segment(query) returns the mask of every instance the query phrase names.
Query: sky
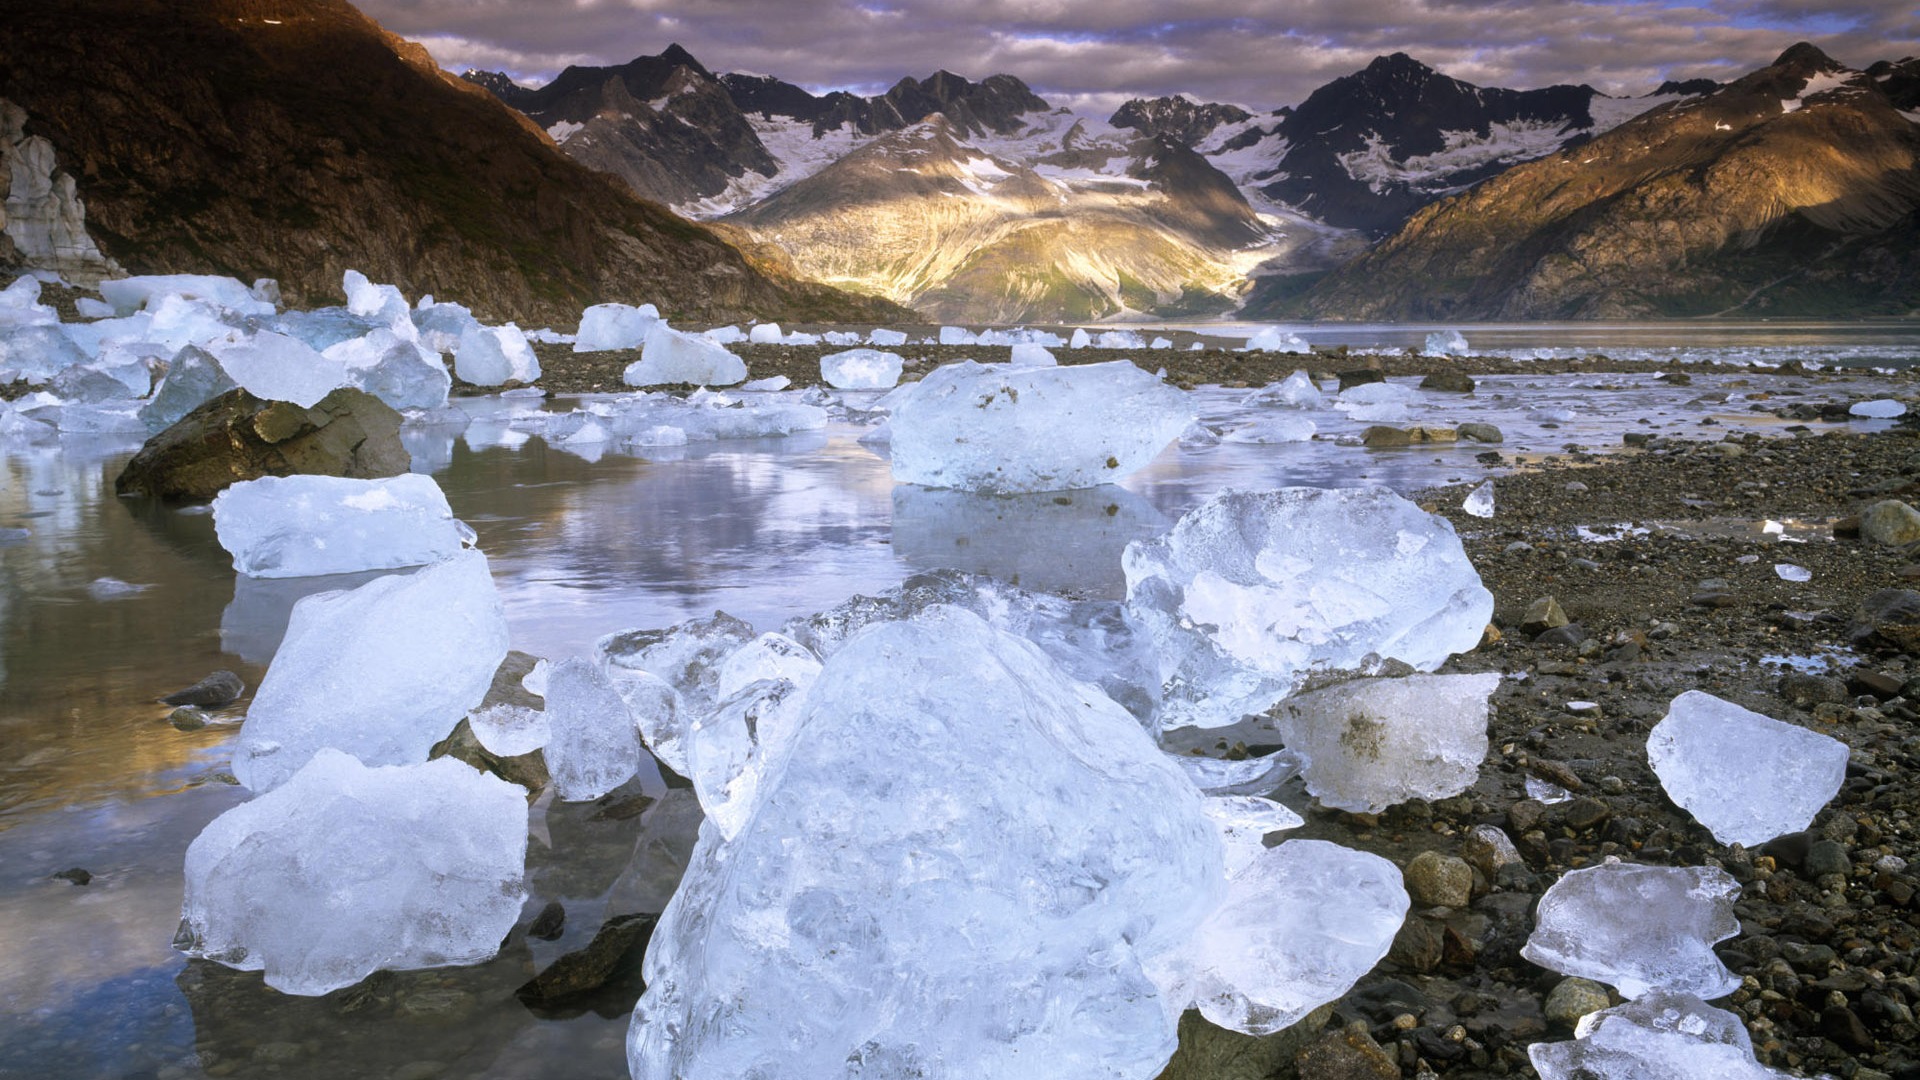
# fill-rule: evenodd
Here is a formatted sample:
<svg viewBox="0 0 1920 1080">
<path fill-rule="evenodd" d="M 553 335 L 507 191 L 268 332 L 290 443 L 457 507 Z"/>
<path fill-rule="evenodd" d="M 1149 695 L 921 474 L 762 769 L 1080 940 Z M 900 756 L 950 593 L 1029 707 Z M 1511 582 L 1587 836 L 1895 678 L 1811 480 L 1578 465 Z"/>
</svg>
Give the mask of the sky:
<svg viewBox="0 0 1920 1080">
<path fill-rule="evenodd" d="M 817 92 L 838 88 L 877 94 L 904 76 L 924 77 L 942 68 L 976 80 L 998 72 L 1018 76 L 1054 104 L 1109 109 L 1130 97 L 1179 93 L 1263 110 L 1297 103 L 1319 85 L 1362 68 L 1375 56 L 1399 51 L 1473 84 L 1524 89 L 1560 83 L 1587 83 L 1614 95 L 1646 94 L 1666 78 L 1732 78 L 1764 65 L 1797 40 L 1808 40 L 1853 67 L 1920 54 L 1920 7 L 1911 0 L 1862 0 L 1842 5 L 1748 0 L 957 0 L 354 0 L 387 29 L 420 42 L 447 68 L 503 70 L 526 83 L 541 83 L 569 64 L 613 65 L 680 43 L 710 69 L 774 75 Z"/>
</svg>

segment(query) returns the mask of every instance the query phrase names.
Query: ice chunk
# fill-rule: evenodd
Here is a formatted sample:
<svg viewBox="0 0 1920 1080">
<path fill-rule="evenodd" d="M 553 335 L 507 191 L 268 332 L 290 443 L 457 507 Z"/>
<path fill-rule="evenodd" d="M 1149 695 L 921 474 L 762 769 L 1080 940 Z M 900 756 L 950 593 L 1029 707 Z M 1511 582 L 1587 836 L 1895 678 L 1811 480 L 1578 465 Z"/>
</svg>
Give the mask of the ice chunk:
<svg viewBox="0 0 1920 1080">
<path fill-rule="evenodd" d="M 809 649 L 784 634 L 767 631 L 727 655 L 720 663 L 714 691 L 716 697 L 724 699 L 761 680 L 784 679 L 803 689 L 812 684 L 821 669 L 821 663 Z"/>
<path fill-rule="evenodd" d="M 165 374 L 150 400 L 138 413 L 150 431 L 159 431 L 171 425 L 203 402 L 234 387 L 234 383 L 211 355 L 196 346 L 187 346 L 174 355 Z"/>
<path fill-rule="evenodd" d="M 7 380 L 22 379 L 35 384 L 43 384 L 62 370 L 87 362 L 89 354 L 76 345 L 59 325 L 29 325 L 9 327 L 0 324 L 0 377 Z"/>
<path fill-rule="evenodd" d="M 1246 351 L 1262 351 L 1293 354 L 1311 354 L 1311 347 L 1298 335 L 1273 327 L 1266 327 L 1256 333 L 1249 338 L 1245 347 Z"/>
<path fill-rule="evenodd" d="M 551 728 L 546 712 L 523 706 L 501 703 L 474 710 L 467 717 L 470 730 L 485 750 L 499 757 L 515 757 L 531 753 L 544 747 L 550 739 Z"/>
<path fill-rule="evenodd" d="M 274 331 L 263 331 L 250 336 L 237 333 L 210 344 L 209 350 L 235 384 L 261 399 L 290 402 L 309 409 L 336 388 L 349 384 L 348 370 L 342 365 L 327 359 L 304 342 Z"/>
<path fill-rule="evenodd" d="M 875 328 L 868 334 L 866 339 L 867 343 L 874 346 L 891 348 L 906 344 L 908 337 L 904 332 L 885 328 Z"/>
<path fill-rule="evenodd" d="M 1717 867 L 1671 867 L 1628 864 L 1610 859 L 1597 867 L 1569 871 L 1543 895 L 1536 909 L 1536 927 L 1521 952 L 1526 959 L 1549 969 L 1610 984 L 1626 997 L 1635 999 L 1653 989 L 1683 992 L 1710 999 L 1732 993 L 1741 982 L 1712 951 L 1712 945 L 1740 933 L 1733 905 L 1741 890 L 1735 879 Z"/>
<path fill-rule="evenodd" d="M 1478 518 L 1493 518 L 1495 511 L 1494 483 L 1489 480 L 1475 488 L 1462 503 L 1462 508 L 1465 513 Z"/>
<path fill-rule="evenodd" d="M 1169 349 L 1173 347 L 1172 340 L 1163 336 L 1156 336 L 1149 344 L 1149 348 L 1155 350 Z"/>
<path fill-rule="evenodd" d="M 1010 348 L 1010 362 L 1016 366 L 1057 366 L 1057 357 L 1046 347 L 1038 343 L 1014 343 Z"/>
<path fill-rule="evenodd" d="M 82 364 L 69 367 L 54 375 L 48 385 L 48 392 L 68 403 L 77 404 L 97 404 L 112 401 L 126 401 L 145 396 L 148 388 L 144 386 L 137 391 L 131 390 L 125 382 L 91 364 Z"/>
<path fill-rule="evenodd" d="M 668 628 L 628 630 L 605 636 L 596 643 L 596 656 L 623 695 L 648 749 L 664 764 L 683 777 L 689 775 L 685 749 L 686 725 L 712 708 L 718 701 L 722 662 L 756 638 L 752 626 L 719 610 L 712 617 L 684 622 Z"/>
<path fill-rule="evenodd" d="M 481 553 L 470 549 L 410 575 L 391 574 L 347 592 L 323 593 L 301 599 L 294 607 L 285 637 L 257 691 L 234 749 L 234 775 L 257 793 L 279 786 L 324 745 L 344 750 L 368 764 L 403 764 L 424 761 L 431 747 L 483 700 L 509 644 L 503 607 Z"/>
<path fill-rule="evenodd" d="M 749 331 L 748 339 L 751 344 L 780 344 L 783 333 L 782 327 L 775 321 L 753 325 Z"/>
<path fill-rule="evenodd" d="M 1837 794 L 1845 778 L 1850 748 L 1839 740 L 1759 714 L 1701 691 L 1689 691 L 1674 698 L 1664 719 L 1648 733 L 1648 760 L 1669 797 L 1709 829 L 1720 843 L 1756 846 L 1779 835 L 1806 829 L 1817 812 Z"/>
<path fill-rule="evenodd" d="M 1246 406 L 1274 405 L 1298 408 L 1323 408 L 1326 404 L 1326 397 L 1306 371 L 1295 371 L 1279 383 L 1270 385 L 1247 395 L 1241 403 Z"/>
<path fill-rule="evenodd" d="M 447 758 L 412 765 L 370 768 L 339 750 L 323 749 L 283 786 L 219 815 L 191 843 L 185 856 L 185 896 L 178 948 L 241 970 L 263 970 L 266 984 L 288 994 L 314 996 L 351 985 L 380 969 L 403 970 L 474 963 L 490 959 L 518 919 L 523 902 L 528 813 L 524 789 Z"/>
<path fill-rule="evenodd" d="M 574 341 L 573 352 L 582 352 L 629 349 L 641 346 L 652 329 L 661 322 L 657 308 L 650 303 L 636 307 L 615 303 L 594 305 L 584 310 Z"/>
<path fill-rule="evenodd" d="M 1462 357 L 1470 355 L 1469 343 L 1458 330 L 1448 330 L 1431 332 L 1426 336 L 1422 350 L 1425 355 Z"/>
<path fill-rule="evenodd" d="M 151 316 L 145 329 L 139 336 L 146 341 L 162 347 L 159 351 L 169 353 L 191 344 L 201 345 L 219 338 L 236 328 L 241 328 L 245 320 L 216 305 L 175 295 L 167 295 L 151 306 Z"/>
<path fill-rule="evenodd" d="M 455 348 L 455 372 L 461 379 L 478 386 L 498 386 L 510 380 L 529 382 L 539 377 L 539 363 L 524 334 L 512 323 L 497 328 L 477 324 L 465 330 Z"/>
<path fill-rule="evenodd" d="M 1190 754 L 1173 754 L 1175 761 L 1203 793 L 1216 796 L 1252 796 L 1271 792 L 1299 773 L 1302 759 L 1290 750 L 1284 750 L 1267 756 L 1241 759 L 1222 759 Z"/>
<path fill-rule="evenodd" d="M 1451 655 L 1477 645 L 1494 605 L 1449 523 L 1384 488 L 1336 489 L 1288 488 L 1263 492 L 1225 491 L 1185 516 L 1164 537 L 1130 544 L 1123 557 L 1129 611 L 1151 632 L 1161 656 L 1166 698 L 1162 726 L 1220 726 L 1263 711 L 1316 669 L 1359 669 L 1376 655 L 1430 671 Z"/>
<path fill-rule="evenodd" d="M 1310 441 L 1316 432 L 1316 426 L 1312 420 L 1296 415 L 1280 415 L 1257 419 L 1229 430 L 1221 436 L 1221 441 L 1229 443 L 1254 444 L 1275 444 Z"/>
<path fill-rule="evenodd" d="M 1780 579 L 1791 582 L 1806 582 L 1811 580 L 1813 574 L 1809 569 L 1795 564 L 1783 563 L 1774 564 L 1774 571 Z"/>
<path fill-rule="evenodd" d="M 934 487 L 1003 493 L 1077 489 L 1113 482 L 1145 466 L 1195 418 L 1186 395 L 1126 361 L 1066 367 L 1024 368 L 980 365 L 969 361 L 943 366 L 927 376 L 893 412 L 891 470 L 896 481 Z"/>
<path fill-rule="evenodd" d="M 739 327 L 734 325 L 727 326 L 715 327 L 702 332 L 702 336 L 718 344 L 725 345 L 749 341 L 749 335 Z"/>
<path fill-rule="evenodd" d="M 1553 1043 L 1539 1041 L 1527 1047 L 1531 1061 L 1543 1080 L 1787 1080 L 1792 1075 L 1763 1066 L 1755 1060 L 1750 1037 L 1739 1015 L 1713 1007 L 1695 995 L 1653 990 L 1636 1000 L 1582 1017 L 1575 1030 L 1576 1040 Z"/>
<path fill-rule="evenodd" d="M 974 345 L 978 343 L 978 337 L 964 327 L 950 326 L 943 326 L 938 329 L 937 340 L 938 344 L 945 346 L 961 346 Z"/>
<path fill-rule="evenodd" d="M 1137 350 L 1146 348 L 1146 340 L 1139 333 L 1129 330 L 1109 330 L 1101 333 L 1094 338 L 1093 343 L 1094 347 L 1105 349 L 1130 349 Z"/>
<path fill-rule="evenodd" d="M 1425 402 L 1424 394 L 1415 387 L 1387 382 L 1378 382 L 1354 386 L 1340 392 L 1333 406 L 1358 422 L 1392 422 L 1407 419 L 1411 406 Z"/>
<path fill-rule="evenodd" d="M 437 353 L 452 352 L 469 328 L 479 325 L 469 309 L 456 303 L 432 303 L 430 297 L 424 297 L 410 316 L 421 345 Z"/>
<path fill-rule="evenodd" d="M 1888 419 L 1901 417 L 1906 413 L 1906 406 L 1901 402 L 1891 399 L 1876 399 L 1854 403 L 1848 410 L 1850 415 L 1863 418 Z"/>
<path fill-rule="evenodd" d="M 19 275 L 6 289 L 0 291 L 0 328 L 34 325 L 56 325 L 59 321 L 58 312 L 50 306 L 39 303 L 42 287 L 41 282 L 30 274 Z M 78 303 L 90 302 L 91 298 L 83 298 Z M 112 315 L 113 311 L 107 310 L 99 314 Z"/>
<path fill-rule="evenodd" d="M 371 320 L 383 325 L 389 325 L 398 320 L 411 320 L 411 309 L 403 294 L 395 285 L 371 283 L 365 275 L 356 270 L 348 269 L 343 275 L 343 289 L 346 295 L 348 312 L 355 316 Z"/>
<path fill-rule="evenodd" d="M 434 410 L 446 406 L 452 379 L 439 355 L 387 329 L 376 329 L 363 337 L 350 339 L 328 347 L 322 355 L 345 368 L 351 382 L 396 410 Z"/>
<path fill-rule="evenodd" d="M 642 358 L 625 369 L 622 380 L 631 387 L 683 383 L 702 385 L 730 385 L 744 381 L 748 372 L 743 361 L 723 347 L 699 336 L 680 333 L 660 322 L 648 331 L 642 349 Z"/>
<path fill-rule="evenodd" d="M 838 389 L 888 389 L 897 385 L 904 365 L 903 358 L 896 354 L 868 348 L 859 348 L 822 356 L 820 366 L 822 378 L 830 385 Z"/>
<path fill-rule="evenodd" d="M 550 734 L 543 753 L 558 797 L 569 802 L 598 799 L 634 776 L 640 765 L 640 737 L 627 703 L 606 673 L 592 660 L 574 656 L 551 667 L 545 695 L 545 710 Z"/>
<path fill-rule="evenodd" d="M 762 379 L 754 380 L 738 385 L 737 389 L 744 392 L 766 393 L 782 391 L 788 388 L 791 384 L 791 379 L 784 375 L 778 375 Z"/>
<path fill-rule="evenodd" d="M 733 839 L 754 810 L 764 779 L 781 769 L 797 734 L 806 688 L 782 677 L 750 682 L 722 700 L 713 710 L 694 719 L 687 730 L 686 755 L 691 779 L 704 811 L 724 838 Z"/>
<path fill-rule="evenodd" d="M 1037 649 L 949 608 L 861 634 L 830 660 L 807 698 L 797 739 L 783 766 L 763 778 L 757 803 L 732 842 L 704 829 L 690 869 L 652 936 L 628 1042 L 630 1074 L 639 1080 L 864 1074 L 931 1079 L 1034 1076 L 1036 1064 L 1053 1080 L 1155 1076 L 1174 1050 L 1178 1003 L 1170 1011 L 1142 970 L 1144 962 L 1181 946 L 1223 893 L 1220 841 L 1191 786 L 1127 714 L 1091 688 L 1062 678 Z"/>
<path fill-rule="evenodd" d="M 1069 349 L 1080 349 L 1088 347 L 1093 340 L 1091 335 L 1083 328 L 1076 328 L 1070 336 L 1068 345 Z"/>
<path fill-rule="evenodd" d="M 422 565 L 451 557 L 462 549 L 467 531 L 453 514 L 438 484 L 429 476 L 410 473 L 390 478 L 369 480 L 313 475 L 263 478 L 231 484 L 212 503 L 218 541 L 233 557 L 236 571 L 255 577 L 298 577 Z"/>
<path fill-rule="evenodd" d="M 1295 1023 L 1321 1005 L 1339 998 L 1385 956 L 1410 907 L 1400 871 L 1386 859 L 1319 840 L 1295 839 L 1260 852 L 1229 879 L 1226 900 L 1202 925 L 1189 946 L 1158 966 L 1155 981 L 1185 997 L 1212 1023 L 1251 1035 L 1269 1035 Z"/>
<path fill-rule="evenodd" d="M 1527 797 L 1546 805 L 1555 805 L 1570 801 L 1573 797 L 1572 793 L 1564 787 L 1532 776 L 1527 776 L 1522 783 Z"/>
<path fill-rule="evenodd" d="M 1223 845 L 1225 870 L 1230 877 L 1258 859 L 1266 849 L 1264 839 L 1269 834 L 1293 829 L 1304 825 L 1304 819 L 1282 804 L 1263 797 L 1239 795 L 1225 795 L 1207 798 L 1203 804 L 1203 810 L 1219 831 Z"/>
<path fill-rule="evenodd" d="M 274 307 L 253 296 L 249 287 L 236 279 L 211 275 L 185 275 L 136 276 L 102 281 L 99 286 L 101 297 L 122 315 L 153 307 L 156 301 L 175 296 L 208 301 L 243 314 L 256 315 L 273 315 Z"/>
<path fill-rule="evenodd" d="M 1489 699 L 1502 677 L 1497 673 L 1419 675 L 1348 682 L 1287 699 L 1275 708 L 1273 724 L 1287 747 L 1303 757 L 1306 788 L 1326 806 L 1373 814 L 1413 798 L 1437 800 L 1458 794 L 1473 785 L 1488 748 Z"/>
</svg>

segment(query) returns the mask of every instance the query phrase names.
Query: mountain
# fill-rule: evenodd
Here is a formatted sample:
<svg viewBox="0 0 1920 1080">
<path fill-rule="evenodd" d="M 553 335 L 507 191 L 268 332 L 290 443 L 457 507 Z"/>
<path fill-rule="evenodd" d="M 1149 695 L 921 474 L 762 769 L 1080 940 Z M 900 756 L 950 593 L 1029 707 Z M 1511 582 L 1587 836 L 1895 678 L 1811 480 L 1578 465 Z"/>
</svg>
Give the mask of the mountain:
<svg viewBox="0 0 1920 1080">
<path fill-rule="evenodd" d="M 1585 318 L 1729 314 L 1909 314 L 1920 308 L 1920 59 L 1876 64 L 1866 71 L 1849 70 L 1804 42 L 1789 49 L 1771 65 L 1702 97 L 1668 103 L 1578 146 L 1514 168 L 1416 214 L 1390 238 L 1273 311 L 1359 319 Z"/>
<path fill-rule="evenodd" d="M 584 306 L 606 300 L 651 301 L 685 318 L 832 316 L 892 309 L 765 273 L 710 231 L 634 197 L 615 182 L 559 154 L 531 123 L 476 87 L 443 74 L 422 49 L 386 33 L 342 0 L 10 0 L 0 24 L 0 95 L 25 112 L 25 133 L 46 139 L 84 198 L 86 227 L 103 252 L 131 272 L 207 272 L 279 279 L 288 302 L 306 305 L 338 300 L 342 271 L 354 267 L 415 294 L 430 292 L 470 304 L 489 318 L 569 325 Z"/>
<path fill-rule="evenodd" d="M 1214 103 L 1197 103 L 1183 95 L 1148 99 L 1132 99 L 1124 103 L 1108 121 L 1113 127 L 1140 131 L 1144 135 L 1168 137 L 1190 148 L 1223 124 L 1239 124 L 1253 119 L 1253 115 L 1235 105 Z"/>
</svg>

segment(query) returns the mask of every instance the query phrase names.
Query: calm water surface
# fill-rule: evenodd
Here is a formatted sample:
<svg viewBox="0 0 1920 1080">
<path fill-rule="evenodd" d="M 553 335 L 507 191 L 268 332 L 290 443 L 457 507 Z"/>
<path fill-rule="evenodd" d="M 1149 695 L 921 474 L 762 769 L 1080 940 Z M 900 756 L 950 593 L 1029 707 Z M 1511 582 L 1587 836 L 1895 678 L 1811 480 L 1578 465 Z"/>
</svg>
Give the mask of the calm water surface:
<svg viewBox="0 0 1920 1080">
<path fill-rule="evenodd" d="M 257 686 L 298 597 L 369 577 L 264 582 L 236 577 L 206 515 L 114 498 L 111 483 L 133 446 L 70 441 L 48 447 L 0 448 L 0 1077 L 624 1077 L 625 1008 L 602 1002 L 568 1013 L 534 1012 L 512 991 L 560 953 L 584 946 L 606 913 L 658 910 L 674 887 L 699 820 L 690 793 L 647 775 L 636 786 L 658 800 L 637 818 L 595 817 L 595 805 L 535 805 L 527 919 L 553 899 L 569 911 L 560 941 L 530 941 L 517 929 L 497 960 L 470 968 L 388 975 L 316 1000 L 268 991 L 257 976 L 182 958 L 169 947 L 179 915 L 183 851 L 207 821 L 246 798 L 225 773 L 231 724 L 178 732 L 153 699 L 225 667 Z M 611 452 L 589 461 L 513 429 L 517 412 L 573 404 L 460 401 L 466 422 L 406 431 L 419 470 L 433 472 L 489 557 L 518 649 L 555 658 L 587 650 L 599 635 L 628 627 L 663 626 L 721 608 L 764 629 L 940 565 L 987 572 L 1037 588 L 1119 595 L 1118 553 L 1222 488 L 1377 483 L 1404 489 L 1488 475 L 1476 444 L 1376 453 L 1332 441 L 1366 426 L 1330 409 L 1310 413 L 1326 438 L 1305 444 L 1174 446 L 1122 488 L 1007 499 L 898 487 L 853 422 L 800 438 L 705 444 L 647 457 Z M 1726 374 L 1676 389 L 1643 377 L 1487 379 L 1471 399 L 1435 395 L 1405 423 L 1495 422 L 1506 431 L 1508 456 L 1616 446 L 1627 429 L 1710 436 L 1745 425 L 1779 429 L 1745 394 L 1846 399 L 1886 388 L 1870 376 L 1753 383 Z M 1195 396 L 1204 421 L 1227 432 L 1257 417 L 1238 390 L 1204 389 Z M 75 866 L 94 875 L 85 887 L 50 877 Z"/>
</svg>

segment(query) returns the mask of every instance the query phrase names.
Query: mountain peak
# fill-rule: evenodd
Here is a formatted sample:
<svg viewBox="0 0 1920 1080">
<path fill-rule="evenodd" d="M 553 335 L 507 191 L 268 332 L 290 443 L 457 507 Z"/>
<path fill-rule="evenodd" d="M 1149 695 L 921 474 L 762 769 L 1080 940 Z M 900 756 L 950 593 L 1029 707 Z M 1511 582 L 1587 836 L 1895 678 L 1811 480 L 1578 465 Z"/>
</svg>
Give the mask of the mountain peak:
<svg viewBox="0 0 1920 1080">
<path fill-rule="evenodd" d="M 703 74 L 710 75 L 706 68 L 687 50 L 677 43 L 672 43 L 660 54 L 658 59 L 665 63 L 693 68 Z"/>
<path fill-rule="evenodd" d="M 1817 47 L 1809 42 L 1802 41 L 1791 46 L 1776 59 L 1771 66 L 1801 69 L 1812 71 L 1829 72 L 1842 69 L 1842 65 L 1830 57 Z"/>
<path fill-rule="evenodd" d="M 1422 76 L 1436 73 L 1434 69 L 1404 52 L 1396 52 L 1388 55 L 1376 57 L 1362 73 L 1379 76 Z"/>
</svg>

